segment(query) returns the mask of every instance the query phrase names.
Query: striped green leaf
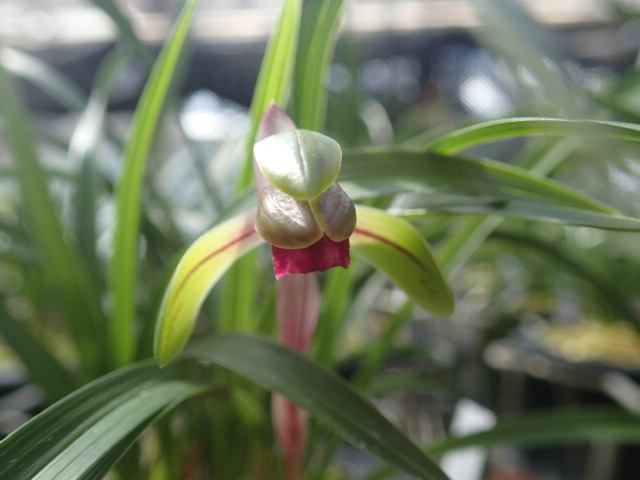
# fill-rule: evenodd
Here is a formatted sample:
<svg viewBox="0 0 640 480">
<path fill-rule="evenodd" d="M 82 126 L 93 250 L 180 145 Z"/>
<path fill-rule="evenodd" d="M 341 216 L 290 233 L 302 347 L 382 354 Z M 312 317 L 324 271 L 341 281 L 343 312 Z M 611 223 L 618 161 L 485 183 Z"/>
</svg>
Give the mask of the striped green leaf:
<svg viewBox="0 0 640 480">
<path fill-rule="evenodd" d="M 147 361 L 115 372 L 97 380 L 59 401 L 14 432 L 0 443 L 0 478 L 16 480 L 101 480 L 145 429 L 178 403 L 203 391 L 203 386 L 179 379 L 173 370 L 161 371 Z"/>
</svg>

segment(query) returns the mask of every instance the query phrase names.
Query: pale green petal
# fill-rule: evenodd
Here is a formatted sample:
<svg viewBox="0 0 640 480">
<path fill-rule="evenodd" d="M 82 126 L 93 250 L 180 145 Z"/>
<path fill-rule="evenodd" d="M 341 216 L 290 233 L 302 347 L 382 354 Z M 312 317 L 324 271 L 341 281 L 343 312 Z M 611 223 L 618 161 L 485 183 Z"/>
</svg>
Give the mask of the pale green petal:
<svg viewBox="0 0 640 480">
<path fill-rule="evenodd" d="M 254 230 L 255 211 L 251 211 L 212 228 L 197 239 L 184 254 L 175 271 L 165 293 L 156 326 L 154 342 L 154 354 L 158 364 L 165 365 L 175 358 L 185 346 L 192 332 L 198 311 L 210 290 L 233 263 L 250 250 L 264 242 Z"/>
<path fill-rule="evenodd" d="M 254 147 L 254 153 L 256 161 L 263 175 L 275 186 L 280 190 L 297 199 L 309 201 L 317 197 L 329 187 L 335 180 L 340 170 L 342 159 L 342 153 L 339 144 L 334 140 L 320 133 L 306 130 L 292 130 L 269 136 L 256 143 Z"/>
<path fill-rule="evenodd" d="M 381 210 L 367 207 L 356 206 L 357 224 L 350 241 L 352 251 L 389 276 L 393 282 L 405 292 L 411 300 L 426 310 L 441 316 L 450 316 L 454 309 L 454 299 L 446 278 L 436 263 L 430 248 L 424 238 L 407 222 Z"/>
</svg>

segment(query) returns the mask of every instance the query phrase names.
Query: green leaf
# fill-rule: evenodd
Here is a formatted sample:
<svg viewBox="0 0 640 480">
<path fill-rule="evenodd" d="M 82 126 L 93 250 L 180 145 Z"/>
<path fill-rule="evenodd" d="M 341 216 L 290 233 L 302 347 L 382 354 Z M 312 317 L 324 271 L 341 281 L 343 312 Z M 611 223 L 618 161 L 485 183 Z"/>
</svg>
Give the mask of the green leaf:
<svg viewBox="0 0 640 480">
<path fill-rule="evenodd" d="M 76 253 L 66 241 L 64 232 L 48 187 L 48 180 L 39 162 L 34 141 L 37 137 L 32 130 L 28 111 L 21 94 L 14 84 L 10 75 L 0 63 L 0 107 L 4 120 L 4 133 L 13 161 L 23 200 L 26 227 L 31 241 L 37 248 L 44 275 L 57 300 L 64 310 L 69 326 L 82 359 L 83 366 L 89 376 L 100 371 L 99 344 L 99 336 L 95 334 L 103 320 L 96 292 L 90 288 L 91 283 Z"/>
<path fill-rule="evenodd" d="M 115 1 L 111 0 L 92 0 L 92 2 L 106 13 L 116 25 L 121 35 L 141 59 L 150 67 L 153 61 L 149 50 L 136 34 L 134 29 L 129 20 Z"/>
<path fill-rule="evenodd" d="M 333 53 L 343 0 L 305 0 L 303 7 L 295 70 L 293 96 L 294 119 L 299 127 L 311 130 L 320 131 L 324 130 L 326 111 L 327 92 L 325 78 Z"/>
<path fill-rule="evenodd" d="M 25 53 L 6 47 L 0 48 L 0 61 L 4 66 L 6 70 L 14 75 L 24 78 L 39 88 L 62 106 L 70 110 L 82 110 L 86 101 L 86 96 L 79 87 L 61 73 L 47 64 L 37 58 Z"/>
<path fill-rule="evenodd" d="M 498 199 L 524 201 L 531 200 L 548 204 L 582 209 L 609 214 L 619 214 L 614 209 L 573 191 L 559 183 L 518 167 L 486 159 L 479 159 L 421 151 L 397 147 L 386 147 L 344 151 L 342 169 L 338 179 L 342 182 L 353 182 L 361 189 L 367 189 L 367 185 L 371 183 L 373 187 L 384 181 L 404 181 L 396 186 L 408 192 L 420 187 L 425 188 L 444 187 L 455 192 Z M 349 185 L 343 185 L 349 193 Z"/>
<path fill-rule="evenodd" d="M 197 314 L 207 294 L 232 264 L 242 256 L 264 242 L 254 230 L 254 220 L 255 214 L 253 211 L 234 218 L 209 230 L 195 241 L 183 255 L 170 281 L 164 296 L 157 321 L 154 342 L 154 355 L 159 365 L 165 365 L 177 356 L 184 347 L 193 329 Z"/>
<path fill-rule="evenodd" d="M 0 307 L 1 320 L 0 325 L 0 335 L 8 346 L 15 352 L 26 369 L 30 379 L 44 390 L 48 400 L 58 400 L 72 391 L 77 387 L 77 381 L 44 344 L 32 331 L 25 322 L 15 319 Z"/>
<path fill-rule="evenodd" d="M 334 374 L 322 368 L 306 357 L 268 340 L 244 334 L 223 334 L 191 346 L 186 351 L 186 355 L 202 360 L 208 360 L 246 377 L 264 388 L 281 393 L 346 440 L 358 447 L 375 455 L 399 469 L 424 480 L 447 480 L 446 476 L 435 463 L 382 415 L 373 405 Z"/>
<path fill-rule="evenodd" d="M 590 138 L 599 137 L 640 142 L 640 129 L 638 125 L 622 122 L 582 120 L 571 120 L 547 118 L 512 118 L 481 123 L 454 131 L 430 141 L 423 141 L 419 139 L 413 139 L 408 145 L 442 153 L 451 153 L 482 144 L 512 138 L 537 135 L 554 136 L 573 136 Z"/>
<path fill-rule="evenodd" d="M 437 315 L 448 316 L 452 314 L 454 309 L 454 302 L 452 293 L 445 277 L 438 266 L 428 245 L 423 237 L 407 222 L 383 211 L 367 207 L 356 206 L 357 218 L 356 228 L 350 240 L 351 247 L 354 253 L 384 272 L 419 306 Z"/>
<path fill-rule="evenodd" d="M 435 193 L 431 195 L 418 195 L 396 212 L 407 217 L 424 216 L 436 211 L 447 213 L 483 215 L 498 215 L 504 217 L 509 217 L 556 222 L 573 225 L 620 231 L 640 231 L 640 219 L 619 215 L 614 215 L 558 205 L 550 205 L 539 201 L 498 200 L 492 198 L 464 196 L 453 196 L 445 194 Z M 413 204 L 421 206 L 413 208 Z"/>
<path fill-rule="evenodd" d="M 253 168 L 253 149 L 255 138 L 262 115 L 273 101 L 281 107 L 285 104 L 289 91 L 295 58 L 302 0 L 286 0 L 278 23 L 268 43 L 257 81 L 250 109 L 250 129 L 247 135 L 246 152 L 242 169 L 238 180 L 237 191 L 243 190 L 251 184 Z"/>
<path fill-rule="evenodd" d="M 500 445 L 536 447 L 587 442 L 592 443 L 609 443 L 636 444 L 640 443 L 640 418 L 630 413 L 616 409 L 596 407 L 586 407 L 531 414 L 516 419 L 504 420 L 491 429 L 460 437 L 450 437 L 432 443 L 428 448 L 431 453 L 438 456 L 450 451 L 471 447 L 483 447 L 488 448 Z"/>
<path fill-rule="evenodd" d="M 97 70 L 93 89 L 71 136 L 66 159 L 70 165 L 79 165 L 75 181 L 74 205 L 75 209 L 75 229 L 79 252 L 88 271 L 94 279 L 94 285 L 102 290 L 104 283 L 103 269 L 97 251 L 97 227 L 98 199 L 101 194 L 98 170 L 96 166 L 96 157 L 105 135 L 106 120 L 110 94 L 115 86 L 124 65 L 125 58 L 120 51 L 116 50 L 105 58 Z"/>
<path fill-rule="evenodd" d="M 110 324 L 109 337 L 112 359 L 115 365 L 124 365 L 134 357 L 134 345 L 135 298 L 141 207 L 142 188 L 146 164 L 168 91 L 172 82 L 195 10 L 199 0 L 189 0 L 185 4 L 184 8 L 152 71 L 135 112 L 130 137 L 125 149 L 122 175 L 116 188 L 116 222 L 110 284 L 114 307 Z"/>
<path fill-rule="evenodd" d="M 61 400 L 38 415 L 0 442 L 0 478 L 16 480 L 50 480 L 101 479 L 148 426 L 170 409 L 182 401 L 203 391 L 203 386 L 179 379 L 170 370 L 161 371 L 147 361 L 115 372 L 95 381 Z"/>
</svg>

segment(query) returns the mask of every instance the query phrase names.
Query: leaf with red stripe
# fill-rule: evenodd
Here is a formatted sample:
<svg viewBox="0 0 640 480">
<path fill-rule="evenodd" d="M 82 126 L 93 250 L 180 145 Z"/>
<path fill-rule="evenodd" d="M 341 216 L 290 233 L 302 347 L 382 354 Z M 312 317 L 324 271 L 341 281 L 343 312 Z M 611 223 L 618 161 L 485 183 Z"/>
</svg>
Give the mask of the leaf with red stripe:
<svg viewBox="0 0 640 480">
<path fill-rule="evenodd" d="M 251 211 L 216 226 L 203 234 L 190 246 L 181 259 L 171 279 L 164 296 L 157 322 L 154 340 L 154 355 L 159 365 L 165 365 L 175 358 L 185 346 L 193 330 L 197 314 L 207 295 L 216 283 L 234 262 L 251 250 L 264 242 L 255 231 L 255 211 Z"/>
<path fill-rule="evenodd" d="M 381 210 L 368 207 L 356 206 L 357 216 L 356 228 L 350 240 L 352 252 L 388 275 L 394 283 L 406 293 L 411 300 L 424 309 L 439 316 L 450 316 L 454 309 L 453 295 L 445 277 L 435 260 L 429 246 L 423 237 L 407 222 Z"/>
</svg>

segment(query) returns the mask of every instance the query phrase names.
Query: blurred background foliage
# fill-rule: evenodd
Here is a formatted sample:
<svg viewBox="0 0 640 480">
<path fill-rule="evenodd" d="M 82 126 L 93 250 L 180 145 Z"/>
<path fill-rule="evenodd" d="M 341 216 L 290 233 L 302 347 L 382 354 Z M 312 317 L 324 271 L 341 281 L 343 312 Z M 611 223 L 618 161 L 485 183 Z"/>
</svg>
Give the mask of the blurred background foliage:
<svg viewBox="0 0 640 480">
<path fill-rule="evenodd" d="M 456 211 L 456 197 L 436 190 L 368 198 L 368 202 L 411 218 L 435 247 L 456 293 L 458 307 L 452 320 L 437 319 L 409 306 L 403 295 L 356 260 L 350 272 L 332 272 L 322 277 L 325 302 L 313 356 L 375 399 L 377 405 L 421 445 L 447 434 L 457 413 L 488 421 L 538 409 L 585 405 L 615 405 L 638 414 L 640 252 L 637 232 L 612 231 L 520 218 L 474 216 Z M 9 76 L 25 99 L 4 98 L 0 145 L 0 301 L 1 366 L 0 431 L 4 436 L 49 403 L 113 368 L 103 324 L 112 308 L 108 290 L 115 206 L 114 193 L 135 109 L 155 57 L 182 3 L 174 1 L 5 0 L 0 5 L 0 62 L 5 70 L 0 95 L 7 98 Z M 345 1 L 333 60 L 322 80 L 327 90 L 326 131 L 346 148 L 398 145 L 419 148 L 463 126 L 512 117 L 539 117 L 635 122 L 640 121 L 640 10 L 634 1 L 612 0 L 463 1 Z M 245 153 L 244 136 L 251 123 L 249 109 L 264 49 L 281 7 L 281 1 L 202 1 L 165 103 L 164 119 L 150 148 L 150 162 L 142 195 L 140 254 L 137 273 L 135 359 L 149 357 L 155 308 L 179 252 L 203 230 L 243 208 L 251 198 L 238 194 L 238 161 Z M 261 478 L 257 472 L 277 470 L 264 422 L 265 400 L 243 383 L 231 393 L 234 402 L 188 404 L 198 420 L 175 425 L 180 411 L 122 463 L 157 457 L 157 451 L 173 452 L 162 460 L 168 476 L 161 477 L 159 463 L 147 462 L 138 478 L 207 478 L 194 465 L 213 450 L 212 471 L 241 471 L 243 456 L 224 451 L 233 441 L 249 445 L 257 461 L 245 478 Z M 570 137 L 551 135 L 521 136 L 475 146 L 464 153 L 532 169 L 636 219 L 640 214 L 640 172 L 637 143 L 591 136 Z M 499 448 L 479 468 L 470 460 L 454 480 L 492 479 L 630 479 L 637 470 L 637 449 L 581 442 L 578 447 Z M 260 265 L 242 308 L 251 322 L 238 325 L 231 315 L 215 315 L 238 307 L 233 278 L 214 291 L 199 326 L 199 334 L 242 329 L 272 334 L 274 286 L 267 256 L 259 252 L 250 262 Z M 392 478 L 317 426 L 310 478 Z M 39 214 L 61 219 L 58 226 L 32 220 Z M 480 410 L 462 407 L 460 399 L 472 399 Z M 12 137 L 28 135 L 21 145 L 11 147 Z M 12 110 L 29 116 L 16 120 L 5 113 Z M 22 192 L 17 178 L 30 186 L 31 194 Z M 77 266 L 77 274 L 64 275 L 68 264 Z M 31 160 L 43 167 L 44 176 L 34 172 Z M 9 160 L 18 150 L 24 155 L 17 164 Z M 301 99 L 293 97 L 292 110 L 301 109 Z M 62 254 L 70 263 L 52 264 Z M 41 196 L 47 183 L 52 200 Z M 157 446 L 175 442 L 171 450 Z"/>
</svg>

